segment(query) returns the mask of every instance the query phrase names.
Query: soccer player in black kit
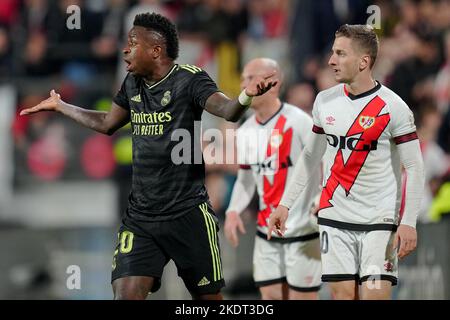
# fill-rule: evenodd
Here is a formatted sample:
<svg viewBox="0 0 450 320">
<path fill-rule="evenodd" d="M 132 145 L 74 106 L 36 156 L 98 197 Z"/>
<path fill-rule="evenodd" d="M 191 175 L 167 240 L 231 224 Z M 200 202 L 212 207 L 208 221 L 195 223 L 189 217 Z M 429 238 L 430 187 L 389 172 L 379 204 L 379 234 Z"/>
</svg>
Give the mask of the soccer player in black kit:
<svg viewBox="0 0 450 320">
<path fill-rule="evenodd" d="M 50 97 L 36 106 L 22 111 L 21 115 L 44 111 L 56 111 L 93 130 L 110 135 L 130 121 L 132 126 L 133 156 L 133 176 L 128 208 L 124 214 L 118 236 L 118 242 L 113 259 L 112 284 L 115 299 L 145 299 L 149 293 L 159 289 L 163 269 L 170 259 L 174 260 L 179 274 L 194 299 L 223 299 L 220 290 L 224 284 L 218 237 L 218 222 L 209 203 L 204 183 L 205 172 L 203 158 L 199 164 L 191 162 L 176 164 L 171 158 L 173 147 L 180 142 L 172 140 L 172 134 L 177 128 L 191 133 L 194 148 L 194 122 L 199 121 L 204 110 L 230 121 L 237 121 L 250 104 L 253 96 L 261 95 L 277 84 L 273 72 L 260 78 L 254 78 L 237 99 L 230 99 L 218 90 L 216 85 L 206 72 L 195 66 L 175 64 L 178 54 L 178 38 L 175 26 L 166 18 L 156 13 L 146 13 L 135 16 L 134 25 L 128 35 L 128 42 L 123 51 L 128 73 L 108 112 L 92 111 L 65 103 L 53 89 L 50 93 Z M 194 159 L 194 150 L 191 150 L 191 159 Z"/>
</svg>

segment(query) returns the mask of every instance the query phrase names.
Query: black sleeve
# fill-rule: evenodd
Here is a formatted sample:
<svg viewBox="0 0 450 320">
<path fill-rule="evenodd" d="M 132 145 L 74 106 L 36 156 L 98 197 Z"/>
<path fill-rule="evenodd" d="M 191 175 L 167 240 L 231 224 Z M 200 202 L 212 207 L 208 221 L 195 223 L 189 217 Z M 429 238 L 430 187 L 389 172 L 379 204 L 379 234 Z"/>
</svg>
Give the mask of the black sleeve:
<svg viewBox="0 0 450 320">
<path fill-rule="evenodd" d="M 195 73 L 192 77 L 191 82 L 189 86 L 189 94 L 194 104 L 204 110 L 207 99 L 214 93 L 219 91 L 219 90 L 216 84 L 209 76 L 206 72 L 202 70 L 202 71 Z"/>
<path fill-rule="evenodd" d="M 126 84 L 128 77 L 128 75 L 127 75 L 124 80 L 119 91 L 118 91 L 116 95 L 113 99 L 114 104 L 115 103 L 121 107 L 127 110 L 130 110 L 129 100 L 127 96 L 126 89 Z"/>
</svg>

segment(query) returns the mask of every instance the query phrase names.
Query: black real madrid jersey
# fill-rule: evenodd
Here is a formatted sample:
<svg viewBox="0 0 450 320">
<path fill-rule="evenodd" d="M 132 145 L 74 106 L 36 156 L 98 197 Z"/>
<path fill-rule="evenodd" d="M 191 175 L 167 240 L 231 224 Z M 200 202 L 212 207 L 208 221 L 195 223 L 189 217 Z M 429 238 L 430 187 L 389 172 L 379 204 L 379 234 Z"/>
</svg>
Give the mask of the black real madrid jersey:
<svg viewBox="0 0 450 320">
<path fill-rule="evenodd" d="M 207 73 L 196 66 L 175 64 L 165 77 L 153 85 L 149 85 L 140 77 L 128 74 L 114 100 L 116 104 L 130 111 L 133 153 L 133 172 L 131 192 L 129 198 L 128 215 L 139 220 L 159 221 L 172 219 L 184 213 L 188 209 L 209 199 L 204 185 L 205 171 L 200 145 L 200 125 L 201 115 L 207 99 L 212 94 L 218 91 L 217 86 Z"/>
</svg>

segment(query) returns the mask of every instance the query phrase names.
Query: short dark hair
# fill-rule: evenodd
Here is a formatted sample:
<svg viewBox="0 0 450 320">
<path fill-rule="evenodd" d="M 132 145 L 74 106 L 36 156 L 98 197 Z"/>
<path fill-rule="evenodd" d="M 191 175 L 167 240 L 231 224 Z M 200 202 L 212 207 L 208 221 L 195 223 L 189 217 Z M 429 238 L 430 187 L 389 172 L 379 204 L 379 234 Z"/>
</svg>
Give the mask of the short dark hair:
<svg viewBox="0 0 450 320">
<path fill-rule="evenodd" d="M 379 43 L 378 37 L 373 28 L 369 25 L 354 25 L 344 24 L 336 31 L 335 36 L 336 38 L 341 36 L 349 38 L 353 40 L 367 53 L 368 53 L 371 59 L 370 68 L 372 68 L 376 60 L 378 51 Z"/>
<path fill-rule="evenodd" d="M 178 36 L 176 28 L 174 24 L 168 19 L 160 14 L 147 12 L 147 13 L 136 14 L 133 25 L 136 26 L 140 26 L 154 31 L 161 34 L 165 40 L 166 44 L 166 48 L 167 56 L 173 60 L 175 60 L 178 58 L 179 50 Z"/>
</svg>

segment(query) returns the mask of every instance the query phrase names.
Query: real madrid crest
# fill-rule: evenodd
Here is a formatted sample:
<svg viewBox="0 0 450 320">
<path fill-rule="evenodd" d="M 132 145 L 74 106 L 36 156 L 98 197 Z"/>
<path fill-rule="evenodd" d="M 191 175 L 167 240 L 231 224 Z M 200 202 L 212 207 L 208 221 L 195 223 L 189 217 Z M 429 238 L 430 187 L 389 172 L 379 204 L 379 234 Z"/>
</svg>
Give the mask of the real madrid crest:
<svg viewBox="0 0 450 320">
<path fill-rule="evenodd" d="M 375 124 L 375 117 L 369 116 L 365 116 L 361 115 L 359 118 L 359 123 L 361 127 L 365 130 L 370 128 L 371 127 Z"/>
<path fill-rule="evenodd" d="M 169 104 L 171 100 L 171 93 L 170 91 L 166 91 L 163 96 L 161 100 L 161 106 L 163 106 L 163 107 Z"/>
</svg>

